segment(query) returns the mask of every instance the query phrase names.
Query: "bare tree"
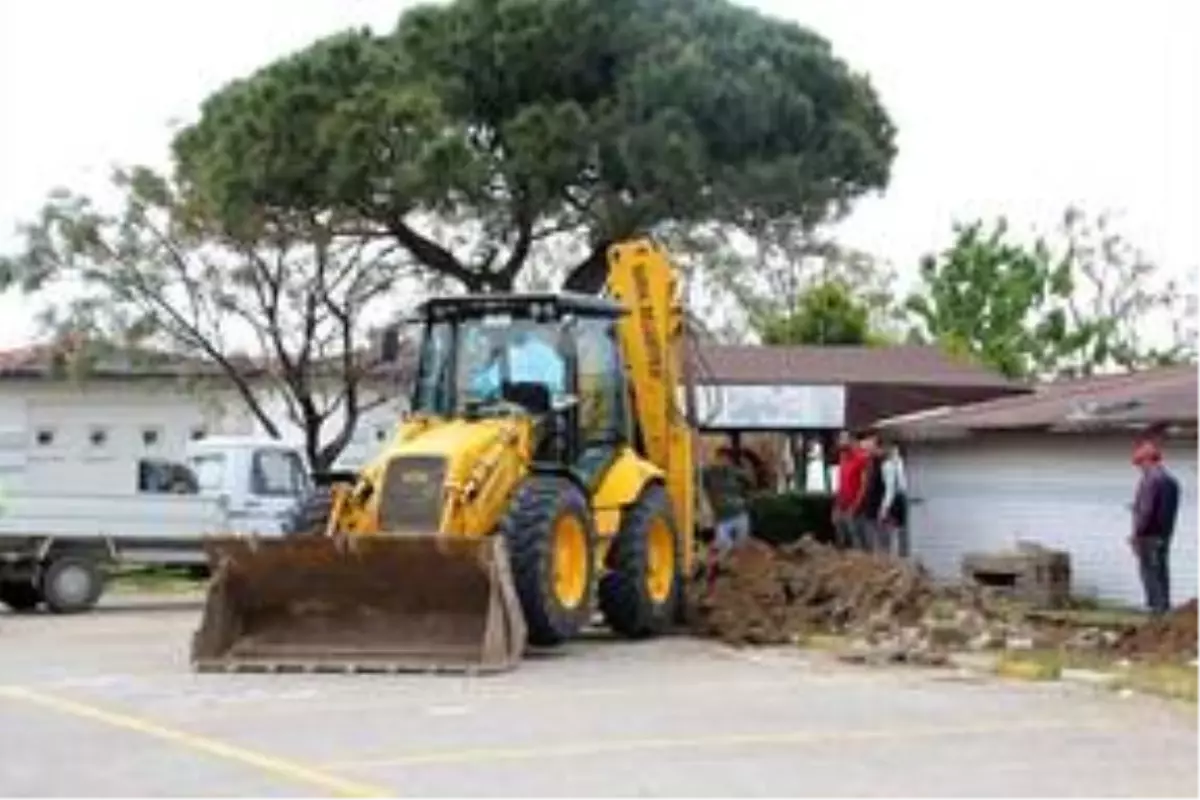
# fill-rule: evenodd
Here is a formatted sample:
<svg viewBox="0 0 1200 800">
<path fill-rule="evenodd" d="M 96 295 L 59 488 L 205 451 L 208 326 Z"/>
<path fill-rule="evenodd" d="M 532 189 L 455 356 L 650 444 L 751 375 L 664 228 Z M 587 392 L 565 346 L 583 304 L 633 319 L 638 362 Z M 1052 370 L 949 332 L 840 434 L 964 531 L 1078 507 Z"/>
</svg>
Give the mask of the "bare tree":
<svg viewBox="0 0 1200 800">
<path fill-rule="evenodd" d="M 229 381 L 245 407 L 267 434 L 278 439 L 283 432 L 267 401 L 281 397 L 288 418 L 303 431 L 307 453 L 314 470 L 328 469 L 349 443 L 360 416 L 388 398 L 367 395 L 365 379 L 381 366 L 373 361 L 364 336 L 372 314 L 383 320 L 408 274 L 406 263 L 398 263 L 397 247 L 337 233 L 339 221 L 313 214 L 273 220 L 255 240 L 234 241 L 211 234 L 196 211 L 184 206 L 169 181 L 143 168 L 117 172 L 114 181 L 124 197 L 119 214 L 103 214 L 88 198 L 61 191 L 53 194 L 35 222 L 23 227 L 24 247 L 20 253 L 0 260 L 0 287 L 17 284 L 27 292 L 71 293 L 70 301 L 56 303 L 42 319 L 51 329 L 96 338 L 129 349 L 157 347 L 180 357 L 214 365 Z"/>
</svg>

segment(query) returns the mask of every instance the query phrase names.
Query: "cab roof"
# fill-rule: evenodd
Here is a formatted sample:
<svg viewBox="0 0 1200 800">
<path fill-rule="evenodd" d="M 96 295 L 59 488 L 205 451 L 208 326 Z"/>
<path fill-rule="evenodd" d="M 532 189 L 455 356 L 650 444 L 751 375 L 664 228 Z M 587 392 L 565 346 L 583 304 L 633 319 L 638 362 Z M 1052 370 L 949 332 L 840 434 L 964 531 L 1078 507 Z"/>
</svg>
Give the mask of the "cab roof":
<svg viewBox="0 0 1200 800">
<path fill-rule="evenodd" d="M 423 319 L 466 318 L 491 313 L 508 313 L 517 316 L 546 316 L 552 318 L 572 314 L 583 316 L 616 318 L 626 313 L 626 309 L 621 305 L 607 298 L 575 293 L 538 292 L 517 294 L 471 294 L 442 296 L 431 298 L 418 306 L 417 313 Z"/>
</svg>

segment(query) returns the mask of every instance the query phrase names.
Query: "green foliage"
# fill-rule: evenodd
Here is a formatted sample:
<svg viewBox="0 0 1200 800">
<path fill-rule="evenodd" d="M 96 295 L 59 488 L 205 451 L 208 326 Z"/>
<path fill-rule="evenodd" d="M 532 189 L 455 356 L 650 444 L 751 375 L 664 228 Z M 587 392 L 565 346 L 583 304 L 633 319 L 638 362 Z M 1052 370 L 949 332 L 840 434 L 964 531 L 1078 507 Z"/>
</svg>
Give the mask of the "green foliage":
<svg viewBox="0 0 1200 800">
<path fill-rule="evenodd" d="M 571 231 L 598 243 L 666 225 L 690 226 L 716 222 L 742 228 L 789 216 L 814 225 L 842 216 L 856 197 L 887 185 L 895 152 L 894 129 L 869 82 L 834 55 L 828 43 L 812 32 L 720 0 L 458 0 L 408 10 L 388 36 L 353 30 L 326 38 L 219 90 L 204 103 L 199 121 L 179 134 L 173 148 L 189 201 L 236 237 L 254 236 L 297 215 L 326 215 L 337 224 L 391 239 L 405 248 L 426 270 L 475 289 L 510 289 L 535 247 L 554 232 Z M 430 230 L 443 222 L 457 230 L 457 238 Z"/>
<path fill-rule="evenodd" d="M 327 468 L 348 444 L 359 415 L 381 400 L 367 397 L 363 380 L 371 364 L 363 358 L 362 315 L 387 296 L 400 276 L 393 258 L 361 239 L 340 237 L 318 219 L 295 216 L 258 241 L 242 241 L 215 234 L 171 182 L 143 167 L 116 173 L 114 183 L 124 202 L 117 214 L 103 212 L 87 197 L 56 191 L 34 221 L 22 227 L 22 250 L 0 258 L 0 292 L 10 287 L 59 299 L 42 317 L 42 325 L 62 344 L 61 374 L 84 380 L 97 364 L 152 359 L 171 363 L 183 377 L 205 381 L 219 374 L 231 383 L 240 401 L 271 437 L 281 436 L 280 422 L 267 401 L 283 399 L 288 417 L 304 432 L 310 463 L 317 469 Z"/>
<path fill-rule="evenodd" d="M 761 326 L 763 343 L 771 345 L 868 345 L 877 341 L 870 328 L 869 311 L 866 304 L 855 299 L 849 286 L 839 281 L 825 281 L 803 291 L 792 312 L 769 317 Z"/>
<path fill-rule="evenodd" d="M 710 235 L 708 251 L 705 256 L 707 288 L 725 296 L 723 312 L 735 320 L 743 320 L 748 331 L 769 344 L 885 344 L 898 338 L 902 332 L 896 326 L 903 321 L 902 309 L 895 304 L 895 272 L 874 257 L 828 239 L 794 219 L 782 219 L 759 227 L 748 243 L 732 236 Z"/>
<path fill-rule="evenodd" d="M 755 537 L 775 545 L 797 541 L 804 534 L 810 534 L 820 541 L 831 542 L 835 538 L 832 523 L 833 496 L 825 493 L 797 492 L 786 492 L 778 494 L 763 494 L 752 497 L 749 503 L 752 530 Z"/>
<path fill-rule="evenodd" d="M 921 261 L 920 272 L 924 291 L 909 298 L 907 306 L 923 326 L 923 333 L 956 355 L 970 356 L 1012 378 L 1024 378 L 1035 374 L 1039 368 L 1052 362 L 1066 346 L 1066 322 L 1061 313 L 1041 314 L 1048 302 L 1071 291 L 1069 266 L 1053 263 L 1047 249 L 1040 242 L 1032 249 L 1010 239 L 1006 222 L 1001 219 L 987 232 L 981 222 L 955 226 L 955 242 L 939 257 L 928 256 Z"/>
<path fill-rule="evenodd" d="M 938 342 L 949 352 L 976 360 L 1014 378 L 1077 376 L 1112 369 L 1127 369 L 1173 363 L 1195 356 L 1194 334 L 1176 333 L 1175 342 L 1165 349 L 1144 345 L 1138 332 L 1158 314 L 1168 321 L 1188 316 L 1179 304 L 1187 301 L 1170 281 L 1158 288 L 1156 268 L 1110 230 L 1105 217 L 1093 228 L 1079 210 L 1067 211 L 1059 236 L 1066 243 L 1055 251 L 1043 236 L 1028 245 L 1013 239 L 1003 218 L 986 230 L 981 221 L 955 226 L 954 244 L 937 256 L 928 256 L 920 262 L 921 290 L 908 298 L 906 306 L 919 325 L 911 333 L 916 340 Z"/>
</svg>

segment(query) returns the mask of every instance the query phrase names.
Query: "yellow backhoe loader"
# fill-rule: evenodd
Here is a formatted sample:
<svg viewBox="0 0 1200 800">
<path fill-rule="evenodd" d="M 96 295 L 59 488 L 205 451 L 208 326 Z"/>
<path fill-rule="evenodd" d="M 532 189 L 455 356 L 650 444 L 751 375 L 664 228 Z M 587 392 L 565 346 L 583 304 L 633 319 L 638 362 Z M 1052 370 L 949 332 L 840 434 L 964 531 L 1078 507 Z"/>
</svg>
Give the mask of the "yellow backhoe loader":
<svg viewBox="0 0 1200 800">
<path fill-rule="evenodd" d="M 273 540 L 228 538 L 208 543 L 212 577 L 200 627 L 193 636 L 192 661 L 197 669 L 410 670 L 494 671 L 515 667 L 527 646 L 552 647 L 576 637 L 599 609 L 608 627 L 626 637 L 656 636 L 675 621 L 683 601 L 682 582 L 691 567 L 695 493 L 692 428 L 678 398 L 683 387 L 685 319 L 672 266 L 662 249 L 646 238 L 605 247 L 556 294 L 451 296 L 429 300 L 420 308 L 421 340 L 410 417 L 399 424 L 394 438 L 361 473 L 318 491 L 301 507 L 295 535 Z"/>
</svg>

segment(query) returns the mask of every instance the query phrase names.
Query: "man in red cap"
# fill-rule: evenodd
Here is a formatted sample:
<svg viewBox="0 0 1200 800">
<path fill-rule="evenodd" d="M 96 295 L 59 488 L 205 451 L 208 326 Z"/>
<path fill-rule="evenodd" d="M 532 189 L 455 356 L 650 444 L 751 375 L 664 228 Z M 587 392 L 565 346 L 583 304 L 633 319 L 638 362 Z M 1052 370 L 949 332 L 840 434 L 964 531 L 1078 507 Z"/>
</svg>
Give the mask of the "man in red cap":
<svg viewBox="0 0 1200 800">
<path fill-rule="evenodd" d="M 1133 527 L 1129 542 L 1138 560 L 1140 575 L 1149 609 L 1154 614 L 1166 613 L 1170 607 L 1168 558 L 1178 510 L 1179 484 L 1163 464 L 1161 450 L 1154 438 L 1147 436 L 1136 441 L 1132 462 L 1142 473 L 1133 504 Z"/>
</svg>

